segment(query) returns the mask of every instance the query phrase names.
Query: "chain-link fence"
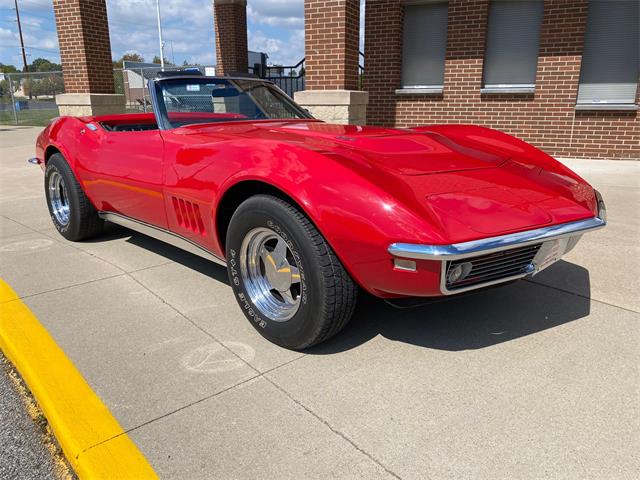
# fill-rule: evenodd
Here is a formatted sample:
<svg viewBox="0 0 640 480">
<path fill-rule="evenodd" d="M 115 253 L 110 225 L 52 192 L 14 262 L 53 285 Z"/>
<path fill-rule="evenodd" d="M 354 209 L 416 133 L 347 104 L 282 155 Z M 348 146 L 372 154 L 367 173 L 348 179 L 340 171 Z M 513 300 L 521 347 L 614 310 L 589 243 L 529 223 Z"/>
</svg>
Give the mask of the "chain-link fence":
<svg viewBox="0 0 640 480">
<path fill-rule="evenodd" d="M 60 114 L 56 101 L 56 96 L 65 92 L 64 81 L 62 72 L 30 72 L 28 73 L 0 73 L 0 125 L 20 125 L 45 126 L 54 118 Z M 160 70 L 160 66 L 131 69 L 113 69 L 115 93 L 125 95 L 126 111 L 131 113 L 152 111 L 148 88 L 149 79 L 154 78 Z M 215 75 L 215 66 L 176 67 L 168 66 L 165 70 L 183 70 L 197 69 L 205 75 Z"/>
<path fill-rule="evenodd" d="M 51 119 L 59 115 L 56 96 L 65 92 L 64 81 L 62 72 L 30 72 L 28 73 L 0 73 L 0 124 L 43 126 L 47 125 Z M 155 77 L 161 70 L 159 65 L 157 67 L 123 68 L 113 70 L 115 93 L 124 95 L 125 99 L 126 111 L 132 113 L 153 111 L 148 89 L 148 81 Z M 272 81 L 292 97 L 295 91 L 304 89 L 304 59 L 294 66 L 266 66 L 254 74 Z M 215 76 L 215 65 L 199 66 L 165 66 L 165 71 L 181 70 L 186 73 L 197 70 L 207 76 Z"/>
<path fill-rule="evenodd" d="M 159 65 L 155 67 L 132 68 L 120 69 L 114 69 L 114 75 L 115 89 L 116 93 L 125 95 L 126 111 L 131 113 L 144 112 L 152 112 L 152 107 L 148 87 L 149 80 L 155 78 L 161 70 Z M 190 71 L 199 71 L 204 75 L 211 76 L 215 76 L 215 66 L 165 66 L 164 71 L 180 71 L 187 73 Z"/>
<path fill-rule="evenodd" d="M 22 73 L 0 74 L 0 124 L 29 125 L 46 125 L 54 117 L 58 115 L 58 110 L 55 99 L 58 94 L 64 93 L 64 83 L 62 72 L 36 72 L 32 73 Z"/>
</svg>

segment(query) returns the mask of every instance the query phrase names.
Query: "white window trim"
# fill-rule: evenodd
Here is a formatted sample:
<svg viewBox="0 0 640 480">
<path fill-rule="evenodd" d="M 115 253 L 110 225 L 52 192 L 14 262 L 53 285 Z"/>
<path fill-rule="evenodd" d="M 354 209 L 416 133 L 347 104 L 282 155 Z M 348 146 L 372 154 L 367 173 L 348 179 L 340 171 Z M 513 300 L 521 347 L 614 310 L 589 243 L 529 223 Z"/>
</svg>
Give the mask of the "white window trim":
<svg viewBox="0 0 640 480">
<path fill-rule="evenodd" d="M 407 85 L 395 90 L 396 94 L 443 94 L 443 85 Z"/>
<path fill-rule="evenodd" d="M 600 103 L 577 103 L 574 110 L 581 111 L 634 111 L 639 110 L 639 106 L 634 103 L 609 103 L 604 102 Z"/>
<path fill-rule="evenodd" d="M 450 1 L 448 0 L 403 0 L 402 3 L 404 5 L 416 5 L 434 3 L 444 3 Z"/>
<path fill-rule="evenodd" d="M 483 94 L 516 94 L 521 93 L 526 94 L 531 93 L 535 93 L 535 84 L 488 84 L 483 87 L 479 90 Z"/>
</svg>

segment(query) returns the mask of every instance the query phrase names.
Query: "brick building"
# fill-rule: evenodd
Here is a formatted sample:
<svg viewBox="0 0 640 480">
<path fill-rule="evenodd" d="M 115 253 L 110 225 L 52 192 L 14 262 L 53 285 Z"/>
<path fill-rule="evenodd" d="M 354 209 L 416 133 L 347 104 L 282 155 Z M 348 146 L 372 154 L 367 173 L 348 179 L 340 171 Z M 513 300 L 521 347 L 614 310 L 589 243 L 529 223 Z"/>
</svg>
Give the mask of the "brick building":
<svg viewBox="0 0 640 480">
<path fill-rule="evenodd" d="M 473 123 L 500 129 L 530 142 L 554 155 L 612 158 L 640 158 L 640 118 L 638 114 L 638 19 L 640 15 L 638 0 L 462 0 L 437 1 L 367 0 L 365 16 L 365 65 L 364 88 L 369 94 L 367 120 L 369 124 L 405 126 L 435 123 Z"/>
<path fill-rule="evenodd" d="M 105 0 L 53 0 L 53 5 L 66 93 L 55 96 L 61 115 L 82 115 L 124 112 L 125 100 L 124 95 L 115 95 L 115 88 L 106 5 Z"/>
<path fill-rule="evenodd" d="M 305 0 L 305 91 L 296 93 L 295 98 L 320 118 L 341 123 L 363 123 L 403 127 L 434 123 L 472 123 L 496 128 L 517 136 L 557 156 L 640 159 L 640 118 L 638 114 L 639 38 L 640 0 L 367 0 L 365 7 L 365 73 L 361 80 L 358 71 L 361 4 L 359 0 Z M 53 0 L 67 93 L 57 97 L 63 113 L 84 114 L 124 107 L 124 96 L 114 94 L 105 0 Z M 247 66 L 246 0 L 213 0 L 218 72 L 223 74 L 241 71 Z"/>
</svg>

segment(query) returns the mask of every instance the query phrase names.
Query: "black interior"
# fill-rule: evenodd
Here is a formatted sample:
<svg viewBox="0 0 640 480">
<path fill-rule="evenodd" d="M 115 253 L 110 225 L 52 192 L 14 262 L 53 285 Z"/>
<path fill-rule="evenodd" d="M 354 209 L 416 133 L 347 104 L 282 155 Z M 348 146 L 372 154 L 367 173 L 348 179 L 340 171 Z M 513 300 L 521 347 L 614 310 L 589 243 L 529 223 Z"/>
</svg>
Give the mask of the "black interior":
<svg viewBox="0 0 640 480">
<path fill-rule="evenodd" d="M 105 122 L 101 122 L 101 125 L 105 130 L 114 132 L 133 131 L 139 131 L 154 130 L 158 129 L 157 124 L 155 123 L 130 123 L 114 124 L 110 124 Z"/>
</svg>

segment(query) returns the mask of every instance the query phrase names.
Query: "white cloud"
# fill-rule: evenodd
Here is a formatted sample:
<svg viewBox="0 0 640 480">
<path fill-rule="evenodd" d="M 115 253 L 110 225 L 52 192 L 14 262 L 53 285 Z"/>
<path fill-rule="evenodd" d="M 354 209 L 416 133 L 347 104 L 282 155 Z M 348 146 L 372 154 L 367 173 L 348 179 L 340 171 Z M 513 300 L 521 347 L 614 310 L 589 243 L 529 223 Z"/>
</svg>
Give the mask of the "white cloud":
<svg viewBox="0 0 640 480">
<path fill-rule="evenodd" d="M 163 27 L 165 23 L 177 22 L 195 25 L 200 27 L 213 22 L 213 4 L 211 0 L 161 0 L 160 5 Z M 156 0 L 107 0 L 108 15 L 110 23 L 117 24 L 153 27 L 157 26 L 156 13 Z"/>
<path fill-rule="evenodd" d="M 41 28 L 46 21 L 47 20 L 41 17 L 37 17 L 30 15 L 21 15 L 21 23 L 23 28 L 28 27 L 34 28 L 38 29 Z"/>
<path fill-rule="evenodd" d="M 5 43 L 13 42 L 17 40 L 17 34 L 14 32 L 8 29 L 0 27 L 0 42 Z"/>
<path fill-rule="evenodd" d="M 263 17 L 288 18 L 296 17 L 297 18 L 303 18 L 304 12 L 304 0 L 248 0 L 248 6 L 254 13 Z"/>
<path fill-rule="evenodd" d="M 261 31 L 249 31 L 248 40 L 248 45 L 250 50 L 265 52 L 269 55 L 269 64 L 290 65 L 295 65 L 304 57 L 304 29 L 299 29 L 293 31 L 287 40 L 282 40 L 268 35 Z"/>
<path fill-rule="evenodd" d="M 248 0 L 247 12 L 249 32 L 248 39 L 250 49 L 267 52 L 271 63 L 290 65 L 297 63 L 304 55 L 304 0 Z M 160 0 L 165 48 L 165 57 L 172 60 L 172 52 L 177 64 L 184 60 L 206 64 L 215 63 L 215 46 L 213 16 L 213 0 Z M 115 59 L 127 52 L 138 52 L 149 61 L 159 53 L 156 18 L 156 0 L 106 0 L 107 4 L 112 52 Z M 42 49 L 57 50 L 57 43 L 52 4 L 52 0 L 20 0 L 20 6 L 25 33 L 25 44 Z M 9 18 L 1 18 L 0 23 L 0 41 L 4 45 L 17 45 L 15 23 Z M 0 0 L 0 8 L 4 8 L 3 16 L 13 8 L 13 0 Z M 364 0 L 361 2 L 361 49 L 363 36 L 364 10 Z M 33 55 L 48 57 L 57 55 L 51 52 L 33 50 Z"/>
<path fill-rule="evenodd" d="M 210 65 L 215 65 L 216 61 L 215 52 L 213 49 L 208 52 L 192 55 L 187 58 L 187 63 L 191 64 Z"/>
<path fill-rule="evenodd" d="M 161 12 L 165 58 L 180 63 L 185 59 L 189 62 L 196 58 L 209 59 L 206 63 L 214 61 L 208 52 L 215 49 L 213 26 L 213 2 L 209 0 L 161 0 Z M 107 0 L 113 58 L 119 58 L 124 53 L 132 51 L 138 52 L 149 62 L 159 53 L 155 0 Z M 204 52 L 201 54 L 194 54 L 194 52 Z"/>
<path fill-rule="evenodd" d="M 289 28 L 300 28 L 304 26 L 303 0 L 249 0 L 247 7 L 247 15 L 249 20 L 254 23 L 268 26 L 288 29 Z"/>
<path fill-rule="evenodd" d="M 52 0 L 19 0 L 19 7 L 20 11 L 40 11 L 47 8 L 52 10 Z M 0 8 L 7 9 L 12 9 L 15 7 L 14 0 L 0 0 Z"/>
</svg>

